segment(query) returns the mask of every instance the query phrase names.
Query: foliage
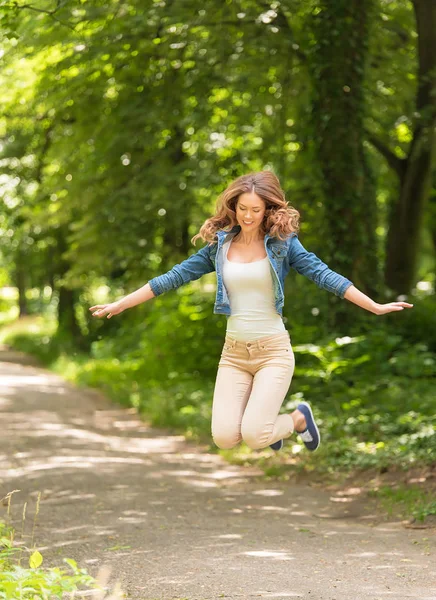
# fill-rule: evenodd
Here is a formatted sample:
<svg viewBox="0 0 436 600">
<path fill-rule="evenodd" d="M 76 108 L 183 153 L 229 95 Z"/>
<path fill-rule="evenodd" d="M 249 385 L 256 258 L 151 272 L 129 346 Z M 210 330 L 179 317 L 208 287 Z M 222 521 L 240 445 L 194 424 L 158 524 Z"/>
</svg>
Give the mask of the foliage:
<svg viewBox="0 0 436 600">
<path fill-rule="evenodd" d="M 434 494 L 430 493 L 426 494 L 417 486 L 410 487 L 400 486 L 396 487 L 386 486 L 380 488 L 371 492 L 370 495 L 380 500 L 381 504 L 386 512 L 390 516 L 400 513 L 403 516 L 414 517 L 418 522 L 422 522 L 427 518 L 436 516 L 436 502 L 434 498 Z"/>
<path fill-rule="evenodd" d="M 312 130 L 315 121 L 342 134 L 328 154 L 341 172 L 341 185 L 354 187 L 356 175 L 361 189 L 360 155 L 351 179 L 347 144 L 362 134 L 362 114 L 368 118 L 364 127 L 404 157 L 409 145 L 417 80 L 416 29 L 411 3 L 383 0 L 370 14 L 371 35 L 358 36 L 348 4 L 341 2 L 325 20 L 325 28 L 315 26 L 325 14 L 325 1 L 265 3 L 253 0 L 224 3 L 215 1 L 200 9 L 193 0 L 156 1 L 43 2 L 40 8 L 4 1 L 0 6 L 3 23 L 2 39 L 0 146 L 2 205 L 0 209 L 0 254 L 14 283 L 29 287 L 71 288 L 90 291 L 101 277 L 112 288 L 135 285 L 161 271 L 190 252 L 189 239 L 210 212 L 215 198 L 229 180 L 248 170 L 271 168 L 279 174 L 289 199 L 303 214 L 302 236 L 313 249 L 343 265 L 353 255 L 346 276 L 359 272 L 366 256 L 377 254 L 376 273 L 382 272 L 388 220 L 387 208 L 398 186 L 372 146 L 365 144 L 369 172 L 373 170 L 378 204 L 367 211 L 372 188 L 344 206 L 336 197 L 336 181 L 322 160 L 313 149 L 320 132 Z M 360 60 L 349 61 L 356 78 L 356 90 L 340 98 L 357 98 L 357 130 L 332 99 L 348 76 L 348 51 L 323 53 L 333 39 L 355 45 Z M 350 236 L 364 218 L 370 220 L 364 240 L 361 235 L 350 253 L 337 241 L 330 249 L 329 219 L 348 230 Z M 326 68 L 335 72 L 321 111 L 314 101 Z M 434 265 L 434 247 L 420 253 L 430 255 L 430 265 Z"/>
<path fill-rule="evenodd" d="M 315 344 L 309 341 L 314 338 L 312 325 L 294 324 L 292 336 L 297 368 L 283 410 L 290 411 L 302 399 L 311 402 L 322 428 L 323 444 L 316 454 L 303 453 L 301 443 L 293 436 L 285 446 L 283 458 L 303 469 L 333 472 L 340 470 L 375 467 L 384 469 L 394 465 L 408 467 L 419 464 L 431 464 L 436 460 L 434 431 L 436 354 L 422 339 L 407 338 L 408 327 L 394 329 L 391 323 L 379 319 L 378 326 L 353 337 L 326 336 Z M 107 334 L 101 333 L 92 346 L 92 357 L 77 354 L 73 356 L 46 334 L 47 324 L 32 335 L 16 333 L 4 341 L 21 349 L 35 353 L 63 374 L 81 384 L 101 388 L 117 402 L 135 407 L 156 425 L 174 428 L 210 442 L 210 418 L 214 381 L 224 332 L 222 318 L 207 316 L 211 300 L 197 285 L 180 289 L 176 293 L 157 298 L 155 303 L 119 317 L 117 322 L 118 328 Z M 425 303 L 435 303 L 435 298 L 427 297 Z M 250 453 L 254 460 L 258 453 Z"/>
<path fill-rule="evenodd" d="M 43 557 L 37 550 L 31 550 L 15 544 L 14 539 L 14 531 L 0 520 L 0 598 L 7 600 L 33 600 L 37 598 L 44 600 L 65 598 L 65 594 L 74 593 L 80 590 L 95 588 L 95 579 L 87 574 L 86 570 L 79 568 L 73 559 L 64 559 L 65 564 L 69 567 L 69 572 L 64 568 L 55 567 L 49 568 L 42 567 Z M 25 556 L 29 566 L 21 566 Z"/>
</svg>

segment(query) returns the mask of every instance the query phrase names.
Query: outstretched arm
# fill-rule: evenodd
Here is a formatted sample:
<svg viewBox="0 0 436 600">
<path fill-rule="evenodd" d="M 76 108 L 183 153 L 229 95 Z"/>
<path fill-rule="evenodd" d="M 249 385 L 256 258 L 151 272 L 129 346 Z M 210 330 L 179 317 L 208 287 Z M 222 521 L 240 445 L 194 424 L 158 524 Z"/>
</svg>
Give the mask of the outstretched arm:
<svg viewBox="0 0 436 600">
<path fill-rule="evenodd" d="M 207 245 L 181 263 L 174 266 L 171 270 L 164 274 L 151 279 L 147 284 L 137 290 L 115 302 L 108 304 L 91 306 L 90 310 L 93 316 L 101 318 L 107 315 L 107 318 L 119 314 L 127 309 L 149 300 L 167 291 L 177 288 L 190 281 L 198 279 L 205 274 L 213 271 L 215 267 L 211 259 L 209 251 L 209 246 Z"/>
<path fill-rule="evenodd" d="M 413 304 L 402 302 L 395 302 L 384 304 L 377 303 L 360 291 L 352 284 L 345 292 L 344 298 L 364 309 L 377 315 L 381 315 L 396 311 L 400 311 L 406 308 L 412 308 Z"/>
<path fill-rule="evenodd" d="M 332 292 L 338 296 L 346 299 L 364 309 L 377 315 L 380 315 L 413 307 L 413 305 L 405 302 L 395 302 L 384 304 L 378 304 L 355 287 L 352 282 L 340 274 L 332 270 L 313 253 L 307 251 L 295 235 L 291 241 L 288 255 L 289 265 L 299 273 L 314 281 L 318 287 Z"/>
<path fill-rule="evenodd" d="M 89 308 L 93 316 L 101 318 L 107 315 L 107 319 L 115 315 L 119 314 L 125 310 L 156 297 L 148 283 L 126 296 L 115 302 L 102 305 L 96 305 Z"/>
</svg>

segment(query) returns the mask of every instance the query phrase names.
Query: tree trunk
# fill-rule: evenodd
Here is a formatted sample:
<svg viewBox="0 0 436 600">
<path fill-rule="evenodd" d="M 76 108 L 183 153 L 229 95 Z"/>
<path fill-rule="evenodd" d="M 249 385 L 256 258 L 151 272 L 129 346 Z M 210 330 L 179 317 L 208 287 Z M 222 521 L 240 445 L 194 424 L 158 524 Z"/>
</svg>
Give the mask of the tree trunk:
<svg viewBox="0 0 436 600">
<path fill-rule="evenodd" d="M 430 231 L 431 238 L 433 243 L 435 255 L 436 255 L 436 172 L 434 175 L 435 184 L 433 186 L 432 192 L 429 197 L 428 216 L 428 223 Z"/>
<path fill-rule="evenodd" d="M 22 265 L 17 265 L 15 273 L 15 282 L 18 289 L 18 310 L 19 308 L 18 318 L 24 317 L 30 313 L 27 307 L 26 288 L 26 279 L 24 271 Z"/>
<path fill-rule="evenodd" d="M 75 308 L 76 294 L 75 290 L 70 289 L 60 286 L 59 289 L 58 318 L 58 328 L 61 332 L 65 332 L 75 340 L 80 339 L 81 335 L 80 329 L 75 314 Z"/>
<path fill-rule="evenodd" d="M 436 2 L 432 0 L 414 0 L 418 37 L 418 52 L 419 62 L 418 85 L 416 104 L 416 117 L 413 137 L 408 156 L 397 171 L 400 178 L 400 192 L 398 198 L 391 207 L 389 229 L 387 239 L 386 274 L 386 284 L 398 294 L 408 294 L 416 282 L 417 260 L 423 214 L 430 188 L 432 168 L 434 163 L 436 136 L 435 130 L 436 124 Z"/>
<path fill-rule="evenodd" d="M 76 344 L 80 345 L 83 337 L 75 313 L 75 304 L 78 291 L 64 286 L 63 279 L 68 271 L 70 266 L 64 255 L 67 249 L 66 232 L 62 226 L 57 231 L 57 254 L 58 252 L 57 274 L 59 283 L 56 284 L 59 296 L 58 309 L 58 335 L 72 339 Z"/>
<path fill-rule="evenodd" d="M 26 295 L 26 279 L 24 258 L 22 253 L 19 249 L 16 254 L 15 275 L 15 283 L 18 290 L 18 298 L 19 314 L 19 318 L 28 315 L 28 309 Z"/>
<path fill-rule="evenodd" d="M 173 191 L 174 197 L 170 200 L 166 218 L 166 224 L 163 236 L 163 248 L 164 260 L 171 260 L 178 255 L 182 258 L 186 258 L 191 247 L 189 231 L 190 212 L 190 197 L 188 188 L 182 189 L 179 187 L 182 182 L 183 168 L 187 161 L 186 155 L 183 151 L 184 133 L 180 127 L 175 126 L 173 130 L 173 136 L 171 142 L 171 166 L 174 178 L 173 183 Z"/>
<path fill-rule="evenodd" d="M 320 169 L 321 183 L 324 199 L 325 228 L 323 233 L 328 241 L 320 249 L 322 256 L 331 267 L 353 281 L 356 286 L 371 295 L 377 292 L 380 278 L 378 274 L 376 233 L 377 213 L 375 186 L 363 145 L 364 137 L 363 121 L 365 105 L 363 84 L 368 52 L 368 42 L 374 11 L 374 0 L 319 0 L 313 30 L 315 44 L 309 58 L 313 89 L 312 119 L 314 130 L 314 144 Z M 332 298 L 335 309 L 335 324 L 343 320 L 343 304 Z"/>
</svg>

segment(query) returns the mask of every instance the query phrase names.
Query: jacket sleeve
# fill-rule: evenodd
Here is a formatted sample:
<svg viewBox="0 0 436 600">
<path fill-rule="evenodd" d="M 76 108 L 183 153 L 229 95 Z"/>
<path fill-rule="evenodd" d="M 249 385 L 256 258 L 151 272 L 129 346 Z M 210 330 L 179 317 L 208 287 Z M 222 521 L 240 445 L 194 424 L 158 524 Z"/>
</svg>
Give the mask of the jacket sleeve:
<svg viewBox="0 0 436 600">
<path fill-rule="evenodd" d="M 169 271 L 152 279 L 148 282 L 155 296 L 157 296 L 170 290 L 176 289 L 189 282 L 198 279 L 203 275 L 211 272 L 215 270 L 215 266 L 211 259 L 209 245 L 207 245 L 181 263 L 176 265 Z"/>
<path fill-rule="evenodd" d="M 299 240 L 297 235 L 294 235 L 291 240 L 288 253 L 289 265 L 299 273 L 305 276 L 311 280 L 320 288 L 329 291 L 342 298 L 344 297 L 346 291 L 353 283 L 348 279 L 332 270 L 313 253 L 306 250 Z"/>
</svg>

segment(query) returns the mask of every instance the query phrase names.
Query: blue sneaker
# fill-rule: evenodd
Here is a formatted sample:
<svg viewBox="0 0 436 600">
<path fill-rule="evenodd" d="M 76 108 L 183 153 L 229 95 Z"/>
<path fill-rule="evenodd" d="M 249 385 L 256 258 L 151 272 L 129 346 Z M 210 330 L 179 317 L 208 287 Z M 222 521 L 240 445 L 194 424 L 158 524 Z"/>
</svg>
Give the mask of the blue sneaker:
<svg viewBox="0 0 436 600">
<path fill-rule="evenodd" d="M 283 439 L 281 439 L 270 445 L 269 447 L 276 451 L 278 451 L 282 449 L 284 444 Z"/>
<path fill-rule="evenodd" d="M 320 434 L 317 426 L 315 422 L 311 408 L 309 404 L 305 402 L 301 402 L 297 407 L 297 408 L 304 416 L 306 420 L 306 429 L 301 432 L 295 432 L 300 436 L 308 450 L 313 451 L 317 450 L 320 444 Z"/>
</svg>

